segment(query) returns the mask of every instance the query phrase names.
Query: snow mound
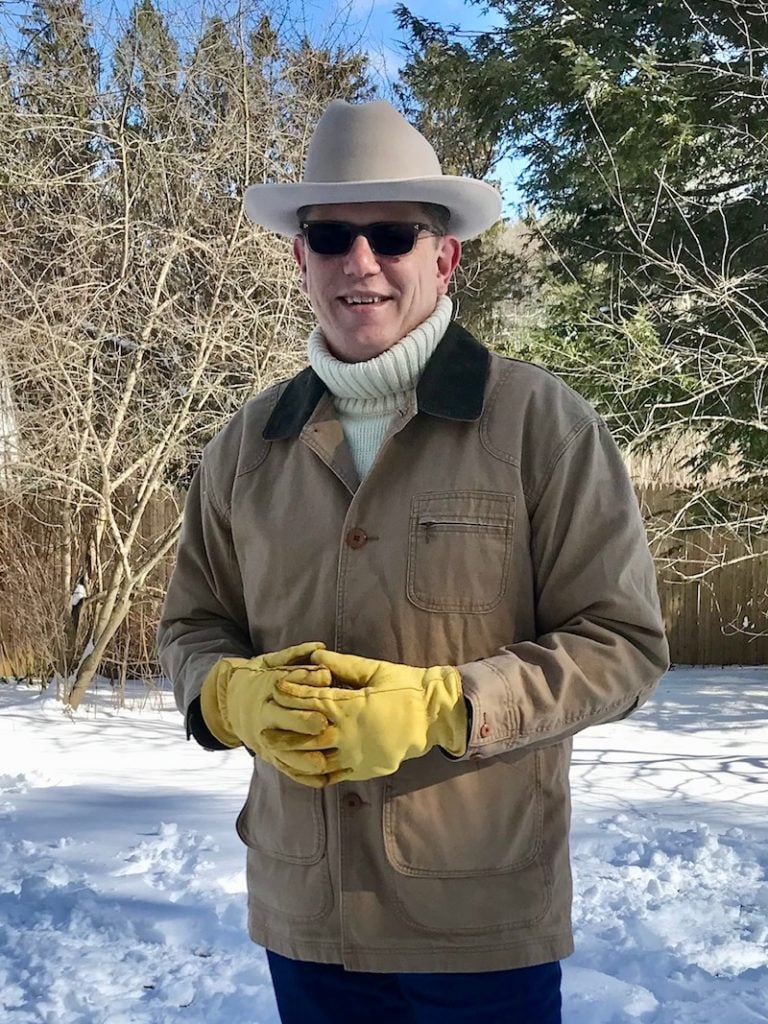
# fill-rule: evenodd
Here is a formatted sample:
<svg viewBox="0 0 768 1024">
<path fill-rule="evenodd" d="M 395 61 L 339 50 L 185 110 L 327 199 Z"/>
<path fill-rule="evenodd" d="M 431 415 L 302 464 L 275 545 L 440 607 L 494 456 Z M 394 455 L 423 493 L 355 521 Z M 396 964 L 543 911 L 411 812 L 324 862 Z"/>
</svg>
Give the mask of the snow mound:
<svg viewBox="0 0 768 1024">
<path fill-rule="evenodd" d="M 180 716 L 169 706 L 148 704 L 139 688 L 133 707 L 114 710 L 110 693 L 90 695 L 86 713 L 70 721 L 55 700 L 33 689 L 0 685 L 0 1009 L 1 1024 L 279 1024 L 264 953 L 247 938 L 244 855 L 233 825 L 248 788 L 250 761 L 240 752 L 209 754 L 184 741 Z M 630 719 L 585 731 L 574 738 L 572 859 L 574 868 L 576 953 L 563 964 L 564 1024 L 768 1024 L 768 715 L 768 673 L 765 669 L 677 670 L 664 681 L 657 695 Z"/>
<path fill-rule="evenodd" d="M 139 876 L 149 889 L 162 890 L 161 900 L 111 893 L 56 858 L 59 850 L 78 853 L 71 838 L 45 845 L 17 839 L 0 843 L 0 1017 L 9 1024 L 154 1024 L 179 1021 L 185 1024 L 209 1024 L 213 1020 L 277 1021 L 271 985 L 262 953 L 247 940 L 242 894 L 227 898 L 212 879 L 204 886 L 200 877 L 209 868 L 196 853 L 198 838 L 193 831 L 181 832 L 174 826 L 160 825 L 154 839 L 141 841 L 127 855 L 130 875 Z M 236 899 L 238 913 L 221 904 Z M 256 1015 L 244 1017 L 246 1003 Z M 215 849 L 210 841 L 202 840 L 202 848 Z M 118 867 L 116 875 L 129 873 Z"/>
<path fill-rule="evenodd" d="M 605 839 L 581 844 L 575 856 L 575 872 L 582 881 L 575 895 L 574 915 L 584 929 L 598 928 L 607 944 L 622 950 L 673 951 L 685 962 L 715 976 L 733 976 L 766 963 L 766 945 L 768 941 L 768 886 L 757 839 L 750 842 L 743 829 L 731 829 L 722 833 L 703 823 L 653 824 L 638 835 L 637 826 L 624 814 L 602 822 Z M 703 920 L 708 924 L 704 933 L 699 926 Z"/>
</svg>

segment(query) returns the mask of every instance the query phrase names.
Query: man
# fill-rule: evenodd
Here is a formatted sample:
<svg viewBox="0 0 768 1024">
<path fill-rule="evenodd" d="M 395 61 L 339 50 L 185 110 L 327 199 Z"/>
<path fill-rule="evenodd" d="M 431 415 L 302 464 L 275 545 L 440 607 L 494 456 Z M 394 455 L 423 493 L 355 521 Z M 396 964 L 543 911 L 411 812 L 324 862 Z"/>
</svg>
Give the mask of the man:
<svg viewBox="0 0 768 1024">
<path fill-rule="evenodd" d="M 587 726 L 626 716 L 647 697 L 669 664 L 654 575 L 635 498 L 616 447 L 591 407 L 539 367 L 494 355 L 451 320 L 450 283 L 464 240 L 489 227 L 500 216 L 499 196 L 488 184 L 443 175 L 432 147 L 383 101 L 357 106 L 332 102 L 315 130 L 302 183 L 250 187 L 245 209 L 255 222 L 293 238 L 294 255 L 318 325 L 309 340 L 309 368 L 250 401 L 208 446 L 188 497 L 177 562 L 160 626 L 161 657 L 192 735 L 210 750 L 244 745 L 254 753 L 252 784 L 236 827 L 246 846 L 250 936 L 266 947 L 282 1019 L 287 1024 L 407 1021 L 550 1023 L 560 1021 L 560 959 L 571 953 L 568 772 L 572 734 Z"/>
</svg>

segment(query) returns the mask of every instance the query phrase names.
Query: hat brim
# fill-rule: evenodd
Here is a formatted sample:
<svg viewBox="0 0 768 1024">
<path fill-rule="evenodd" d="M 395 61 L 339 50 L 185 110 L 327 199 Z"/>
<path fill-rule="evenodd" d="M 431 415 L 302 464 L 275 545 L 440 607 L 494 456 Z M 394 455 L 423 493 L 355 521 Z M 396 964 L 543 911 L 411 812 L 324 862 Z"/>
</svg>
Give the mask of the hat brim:
<svg viewBox="0 0 768 1024">
<path fill-rule="evenodd" d="M 397 179 L 377 181 L 309 182 L 278 184 L 254 184 L 245 189 L 244 206 L 246 214 L 254 223 L 288 237 L 294 237 L 299 231 L 297 211 L 304 206 L 327 204 L 391 202 L 415 202 L 434 203 L 447 207 L 451 214 L 449 232 L 463 241 L 475 237 L 493 225 L 501 216 L 501 198 L 497 190 L 486 182 L 457 176 L 438 175 L 415 179 Z"/>
</svg>

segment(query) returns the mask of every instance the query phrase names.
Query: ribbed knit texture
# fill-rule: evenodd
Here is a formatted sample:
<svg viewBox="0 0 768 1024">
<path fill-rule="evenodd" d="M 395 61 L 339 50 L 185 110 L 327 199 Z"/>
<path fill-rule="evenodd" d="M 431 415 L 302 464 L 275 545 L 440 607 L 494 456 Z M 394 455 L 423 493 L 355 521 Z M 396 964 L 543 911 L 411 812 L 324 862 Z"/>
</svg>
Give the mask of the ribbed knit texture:
<svg viewBox="0 0 768 1024">
<path fill-rule="evenodd" d="M 348 363 L 337 359 L 330 353 L 320 327 L 315 327 L 308 340 L 308 354 L 310 365 L 331 392 L 360 480 L 368 472 L 397 411 L 407 406 L 423 370 L 449 325 L 453 308 L 450 298 L 442 296 L 432 314 L 403 339 L 379 355 L 367 361 Z"/>
</svg>

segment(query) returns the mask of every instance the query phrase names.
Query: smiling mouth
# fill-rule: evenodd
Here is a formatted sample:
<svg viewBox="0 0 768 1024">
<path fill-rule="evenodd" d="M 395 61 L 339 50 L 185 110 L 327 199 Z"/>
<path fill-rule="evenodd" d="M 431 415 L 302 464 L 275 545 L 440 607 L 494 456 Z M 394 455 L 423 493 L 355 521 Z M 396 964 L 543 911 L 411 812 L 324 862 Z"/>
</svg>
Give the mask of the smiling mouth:
<svg viewBox="0 0 768 1024">
<path fill-rule="evenodd" d="M 389 300 L 387 297 L 379 296 L 369 296 L 365 297 L 357 296 L 341 296 L 340 300 L 344 305 L 349 307 L 370 306 L 379 305 Z"/>
</svg>

